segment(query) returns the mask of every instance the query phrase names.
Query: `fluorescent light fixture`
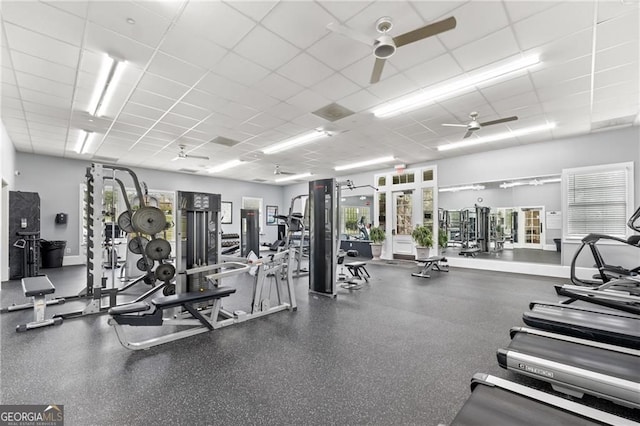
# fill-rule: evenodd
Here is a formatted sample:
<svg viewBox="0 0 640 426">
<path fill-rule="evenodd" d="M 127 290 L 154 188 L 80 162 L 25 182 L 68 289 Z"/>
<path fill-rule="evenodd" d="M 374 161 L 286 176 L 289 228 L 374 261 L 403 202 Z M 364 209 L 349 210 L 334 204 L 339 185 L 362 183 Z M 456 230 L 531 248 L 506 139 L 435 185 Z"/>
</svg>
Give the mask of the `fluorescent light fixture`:
<svg viewBox="0 0 640 426">
<path fill-rule="evenodd" d="M 535 126 L 501 133 L 489 136 L 466 140 L 458 142 L 442 145 L 437 147 L 438 151 L 443 151 L 460 148 L 486 143 L 498 141 L 522 136 L 525 135 L 539 132 L 551 129 L 555 127 L 555 123 L 547 123 L 543 125 Z"/>
<path fill-rule="evenodd" d="M 353 163 L 345 165 L 339 166 L 334 167 L 334 170 L 339 171 L 369 166 L 394 161 L 395 157 L 391 156 L 383 157 L 365 161 Z"/>
<path fill-rule="evenodd" d="M 89 113 L 94 116 L 102 116 L 114 93 L 117 85 L 122 75 L 125 65 L 125 61 L 120 61 L 106 54 L 104 54 L 103 61 L 98 76 L 92 97 L 89 106 Z"/>
<path fill-rule="evenodd" d="M 235 159 L 211 168 L 207 169 L 207 172 L 211 173 L 215 173 L 223 171 L 237 166 L 243 163 L 243 161 L 238 159 Z"/>
<path fill-rule="evenodd" d="M 485 189 L 485 185 L 466 185 L 464 186 L 453 187 L 445 188 L 441 188 L 440 187 L 439 192 L 455 192 L 467 190 L 481 190 Z"/>
<path fill-rule="evenodd" d="M 273 154 L 293 148 L 302 145 L 307 144 L 313 141 L 327 136 L 332 136 L 329 132 L 322 130 L 314 130 L 314 131 L 289 139 L 283 141 L 270 146 L 262 150 L 263 153 L 268 155 Z"/>
<path fill-rule="evenodd" d="M 79 154 L 86 154 L 91 143 L 93 138 L 94 133 L 92 131 L 82 130 L 76 144 L 75 148 L 75 152 Z"/>
<path fill-rule="evenodd" d="M 535 55 L 531 55 L 507 63 L 483 72 L 479 72 L 465 77 L 452 79 L 442 84 L 429 88 L 418 93 L 389 103 L 373 111 L 375 117 L 385 117 L 421 107 L 434 101 L 449 97 L 476 86 L 507 75 L 539 63 L 539 56 Z"/>
<path fill-rule="evenodd" d="M 312 174 L 308 172 L 306 173 L 298 174 L 280 178 L 276 179 L 275 178 L 275 182 L 282 182 L 300 179 L 303 179 L 312 176 Z"/>
<path fill-rule="evenodd" d="M 501 189 L 506 189 L 519 186 L 523 186 L 528 185 L 533 186 L 537 186 L 550 183 L 557 183 L 561 182 L 561 178 L 550 178 L 540 179 L 536 178 L 531 180 L 523 181 L 505 182 L 499 185 Z"/>
</svg>

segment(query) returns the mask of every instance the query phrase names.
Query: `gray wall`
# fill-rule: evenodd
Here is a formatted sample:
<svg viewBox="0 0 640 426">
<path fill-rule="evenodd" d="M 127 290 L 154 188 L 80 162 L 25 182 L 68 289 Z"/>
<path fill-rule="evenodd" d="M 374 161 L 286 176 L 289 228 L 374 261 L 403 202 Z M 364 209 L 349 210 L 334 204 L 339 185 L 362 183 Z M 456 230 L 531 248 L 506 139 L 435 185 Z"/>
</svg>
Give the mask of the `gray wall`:
<svg viewBox="0 0 640 426">
<path fill-rule="evenodd" d="M 15 190 L 39 192 L 41 200 L 41 237 L 48 240 L 66 240 L 71 255 L 79 255 L 80 186 L 84 181 L 85 170 L 91 162 L 22 153 L 16 155 L 16 169 L 20 171 L 20 176 L 16 177 Z M 240 232 L 240 210 L 243 196 L 263 198 L 263 209 L 268 205 L 277 205 L 281 211 L 282 188 L 277 186 L 154 170 L 138 168 L 132 168 L 140 181 L 145 182 L 150 190 L 185 191 L 197 191 L 222 194 L 222 201 L 231 201 L 233 205 L 233 223 L 223 226 L 224 233 Z M 262 242 L 273 242 L 277 236 L 277 227 L 263 225 Z M 69 214 L 68 225 L 58 225 L 54 223 L 55 213 L 64 212 Z M 130 180 L 122 179 L 127 187 Z M 263 212 L 263 220 L 266 220 L 266 212 Z"/>
</svg>

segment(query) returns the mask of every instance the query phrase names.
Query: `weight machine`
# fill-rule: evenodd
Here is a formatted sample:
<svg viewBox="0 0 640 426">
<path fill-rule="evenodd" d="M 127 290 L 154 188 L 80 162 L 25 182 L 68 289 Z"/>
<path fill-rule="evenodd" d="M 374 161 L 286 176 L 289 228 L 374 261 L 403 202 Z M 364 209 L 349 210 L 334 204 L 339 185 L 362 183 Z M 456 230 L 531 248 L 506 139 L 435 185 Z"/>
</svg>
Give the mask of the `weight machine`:
<svg viewBox="0 0 640 426">
<path fill-rule="evenodd" d="M 117 295 L 141 281 L 155 287 L 140 296 L 134 301 L 140 301 L 162 289 L 167 289 L 175 274 L 175 268 L 165 260 L 170 257 L 171 247 L 169 241 L 156 237 L 167 225 L 165 215 L 159 208 L 145 205 L 142 189 L 136 174 L 130 169 L 118 166 L 93 163 L 86 171 L 87 196 L 85 202 L 87 243 L 86 256 L 86 287 L 75 296 L 63 297 L 65 301 L 72 300 L 89 299 L 88 303 L 82 310 L 58 314 L 54 318 L 73 318 L 86 315 L 103 313 L 117 305 Z M 103 252 L 107 247 L 104 222 L 105 216 L 104 205 L 105 181 L 113 181 L 121 191 L 127 210 L 118 216 L 117 223 L 120 229 L 132 236 L 128 244 L 128 250 L 141 255 L 138 267 L 146 272 L 143 276 L 123 287 L 115 287 L 115 269 L 111 268 L 111 287 L 107 288 L 107 280 Z M 118 177 L 117 173 L 128 175 L 132 181 L 141 207 L 134 212 L 128 199 L 123 181 Z M 108 303 L 104 306 L 103 299 L 108 297 Z M 158 286 L 154 286 L 158 280 L 163 282 Z M 112 235 L 115 234 L 115 223 L 112 229 Z M 155 267 L 156 260 L 160 265 Z"/>
</svg>

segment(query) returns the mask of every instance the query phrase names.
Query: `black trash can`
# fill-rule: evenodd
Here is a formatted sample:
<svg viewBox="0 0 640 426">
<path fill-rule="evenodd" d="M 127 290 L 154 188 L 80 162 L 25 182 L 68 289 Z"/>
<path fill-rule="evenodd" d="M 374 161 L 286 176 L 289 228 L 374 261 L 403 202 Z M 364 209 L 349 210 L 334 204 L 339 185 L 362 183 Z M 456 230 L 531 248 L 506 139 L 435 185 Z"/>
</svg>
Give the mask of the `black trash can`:
<svg viewBox="0 0 640 426">
<path fill-rule="evenodd" d="M 561 239 L 553 239 L 554 243 L 555 243 L 557 252 L 561 252 Z"/>
<path fill-rule="evenodd" d="M 57 268 L 63 266 L 63 259 L 66 246 L 66 241 L 53 241 L 41 240 L 40 245 L 41 256 L 42 262 L 42 268 Z"/>
</svg>

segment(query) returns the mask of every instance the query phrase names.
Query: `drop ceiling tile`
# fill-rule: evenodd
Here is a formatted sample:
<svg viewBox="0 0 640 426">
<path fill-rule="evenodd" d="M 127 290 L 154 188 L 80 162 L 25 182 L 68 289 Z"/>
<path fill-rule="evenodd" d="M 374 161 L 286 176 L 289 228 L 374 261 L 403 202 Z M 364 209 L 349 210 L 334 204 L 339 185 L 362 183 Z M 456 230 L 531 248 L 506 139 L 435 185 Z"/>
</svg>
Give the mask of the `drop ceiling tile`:
<svg viewBox="0 0 640 426">
<path fill-rule="evenodd" d="M 254 27 L 255 22 L 228 5 L 221 2 L 210 2 L 192 2 L 188 3 L 179 21 L 182 24 L 198 32 L 208 39 L 226 48 L 231 49 Z"/>
<path fill-rule="evenodd" d="M 591 74 L 591 57 L 583 57 L 565 63 L 554 66 L 546 66 L 538 70 L 533 71 L 531 75 L 534 85 L 538 88 L 557 84 L 564 81 Z"/>
<path fill-rule="evenodd" d="M 160 47 L 160 51 L 204 69 L 213 69 L 228 52 L 228 50 L 205 38 L 196 32 L 182 24 L 178 23 L 169 32 Z"/>
<path fill-rule="evenodd" d="M 265 130 L 264 127 L 257 125 L 247 121 L 248 122 L 244 122 L 239 125 L 235 127 L 235 130 L 241 132 L 246 135 L 255 136 L 261 133 Z"/>
<path fill-rule="evenodd" d="M 86 2 L 71 1 L 57 0 L 42 0 L 42 2 L 50 6 L 60 10 L 65 11 L 72 14 L 84 19 L 87 15 L 88 9 L 88 3 Z"/>
<path fill-rule="evenodd" d="M 186 86 L 191 86 L 199 80 L 204 75 L 206 71 L 201 68 L 197 67 L 185 62 L 162 53 L 157 53 L 153 59 L 147 70 L 150 73 L 155 74 Z"/>
<path fill-rule="evenodd" d="M 453 14 L 456 18 L 457 24 L 456 28 L 438 35 L 443 44 L 449 49 L 454 49 L 465 44 L 483 37 L 492 32 L 496 31 L 509 25 L 503 2 L 469 2 L 464 5 L 456 9 Z"/>
<path fill-rule="evenodd" d="M 372 56 L 368 56 L 343 69 L 340 73 L 356 83 L 361 87 L 367 88 L 368 87 L 373 86 L 370 82 L 375 60 Z M 382 82 L 398 73 L 397 69 L 388 61 L 386 61 L 383 70 L 381 77 Z"/>
<path fill-rule="evenodd" d="M 268 75 L 270 71 L 263 67 L 232 52 L 230 52 L 215 69 L 215 73 L 219 75 L 244 85 L 252 85 L 261 80 Z"/>
<path fill-rule="evenodd" d="M 516 55 L 520 51 L 512 31 L 511 27 L 507 27 L 490 34 L 483 38 L 469 43 L 454 50 L 452 54 L 465 71 L 470 71 L 474 69 L 482 67 L 499 60 Z"/>
<path fill-rule="evenodd" d="M 571 96 L 565 97 L 561 99 L 554 100 L 542 103 L 543 108 L 545 113 L 552 113 L 556 111 L 562 111 L 564 110 L 582 107 L 590 103 L 590 92 L 583 92 Z"/>
<path fill-rule="evenodd" d="M 313 86 L 312 90 L 317 93 L 321 94 L 326 98 L 335 101 L 343 98 L 361 89 L 360 87 L 345 77 L 338 73 L 334 73 L 328 78 Z"/>
<path fill-rule="evenodd" d="M 615 2 L 599 2 L 597 14 L 598 22 L 601 22 L 627 14 L 637 14 L 640 10 L 640 4 L 636 1 L 625 1 Z"/>
<path fill-rule="evenodd" d="M 189 129 L 184 127 L 172 125 L 163 121 L 156 123 L 153 129 L 154 130 L 159 132 L 163 132 L 176 138 L 177 138 L 186 133 Z"/>
<path fill-rule="evenodd" d="M 244 88 L 235 94 L 231 99 L 231 100 L 244 105 L 249 106 L 258 110 L 268 110 L 272 106 L 277 104 L 280 102 L 278 99 L 262 93 L 254 88 Z"/>
<path fill-rule="evenodd" d="M 322 92 L 318 92 L 310 90 L 305 90 L 298 94 L 287 100 L 287 104 L 288 103 L 297 107 L 307 112 L 311 112 L 316 110 L 331 103 L 331 101 L 325 97 L 319 94 Z"/>
<path fill-rule="evenodd" d="M 244 1 L 238 1 L 232 0 L 230 1 L 225 1 L 227 4 L 245 15 L 246 15 L 258 22 L 261 21 L 278 2 L 277 0 Z"/>
<path fill-rule="evenodd" d="M 172 113 L 181 115 L 192 119 L 198 121 L 205 119 L 210 113 L 205 109 L 195 106 L 185 102 L 180 102 L 171 109 Z"/>
<path fill-rule="evenodd" d="M 191 90 L 183 99 L 182 97 L 182 102 L 189 104 L 206 111 L 208 115 L 212 111 L 219 111 L 223 110 L 224 106 L 229 102 L 228 100 L 199 90 Z"/>
<path fill-rule="evenodd" d="M 172 99 L 179 99 L 189 90 L 189 86 L 184 85 L 174 81 L 146 72 L 138 84 L 137 89 L 141 89 L 150 92 Z"/>
<path fill-rule="evenodd" d="M 503 80 L 490 86 L 483 86 L 480 91 L 490 102 L 493 102 L 511 97 L 523 93 L 530 92 L 534 90 L 531 80 L 528 74 L 511 79 Z"/>
<path fill-rule="evenodd" d="M 181 2 L 167 1 L 157 1 L 139 0 L 135 0 L 134 3 L 138 4 L 147 10 L 164 17 L 172 20 L 184 3 Z"/>
<path fill-rule="evenodd" d="M 535 1 L 527 0 L 529 1 L 508 2 L 504 2 L 508 14 L 510 18 L 511 22 L 516 22 L 533 15 L 560 4 L 562 2 L 552 1 Z"/>
<path fill-rule="evenodd" d="M 456 15 L 456 9 L 469 1 L 452 1 L 448 0 L 446 1 L 439 1 L 417 2 L 411 4 L 419 13 L 423 18 L 427 24 L 429 24 L 447 17 Z"/>
<path fill-rule="evenodd" d="M 224 109 L 224 114 L 230 117 L 238 119 L 243 121 L 251 118 L 260 113 L 255 109 L 233 102 L 229 102 Z"/>
<path fill-rule="evenodd" d="M 640 81 L 640 64 L 636 62 L 605 70 L 606 71 L 597 72 L 594 77 L 594 86 L 596 89 L 626 81 Z"/>
<path fill-rule="evenodd" d="M 89 21 L 100 25 L 116 33 L 135 41 L 152 47 L 156 47 L 162 38 L 170 23 L 170 20 L 154 13 L 149 13 L 149 11 L 140 5 L 132 2 L 119 2 L 116 7 L 110 2 L 98 2 L 90 2 L 88 16 Z M 132 19 L 136 22 L 133 24 L 128 23 L 128 19 Z"/>
<path fill-rule="evenodd" d="M 636 113 L 640 112 L 640 100 L 637 95 L 639 90 L 639 83 L 637 79 L 633 80 L 624 81 L 604 87 L 594 89 L 594 102 L 598 102 L 609 99 L 617 99 L 620 104 L 624 103 L 628 100 L 635 103 L 636 107 Z"/>
<path fill-rule="evenodd" d="M 381 104 L 383 100 L 366 90 L 360 90 L 358 92 L 338 100 L 339 104 L 355 112 L 363 111 L 374 107 Z"/>
<path fill-rule="evenodd" d="M 156 120 L 151 119 L 129 114 L 123 111 L 118 118 L 118 122 L 121 122 L 127 124 L 145 128 L 151 128 L 154 124 Z"/>
<path fill-rule="evenodd" d="M 244 88 L 244 86 L 221 76 L 216 74 L 210 73 L 195 87 L 200 90 L 226 99 L 230 99 L 237 93 Z"/>
<path fill-rule="evenodd" d="M 414 83 L 402 74 L 396 74 L 396 75 L 381 81 L 369 87 L 368 90 L 376 96 L 385 99 L 394 99 L 413 92 L 417 90 L 417 88 Z"/>
<path fill-rule="evenodd" d="M 460 75 L 463 71 L 450 54 L 444 54 L 432 60 L 414 67 L 404 72 L 406 76 L 415 82 L 421 87 L 426 87 Z"/>
<path fill-rule="evenodd" d="M 555 99 L 563 98 L 570 95 L 591 90 L 591 80 L 590 76 L 583 76 L 575 79 L 564 81 L 559 84 L 545 87 L 537 89 L 538 97 L 542 102 L 546 102 Z"/>
<path fill-rule="evenodd" d="M 190 128 L 195 127 L 198 123 L 200 121 L 189 117 L 173 113 L 173 109 L 172 112 L 165 115 L 162 120 L 162 123 L 166 123 L 184 128 Z"/>
<path fill-rule="evenodd" d="M 308 54 L 302 53 L 286 64 L 278 70 L 278 73 L 303 86 L 309 87 L 328 77 L 333 71 L 329 68 L 309 55 Z"/>
<path fill-rule="evenodd" d="M 307 52 L 324 64 L 336 70 L 340 70 L 353 63 L 363 58 L 372 56 L 372 47 L 356 41 L 336 33 L 330 33 L 306 50 Z"/>
<path fill-rule="evenodd" d="M 596 52 L 595 69 L 598 72 L 627 63 L 637 63 L 640 58 L 640 43 L 637 39 L 603 50 Z"/>
<path fill-rule="evenodd" d="M 303 90 L 304 87 L 276 73 L 271 73 L 262 80 L 255 84 L 253 87 L 277 99 L 282 100 L 287 99 Z"/>
<path fill-rule="evenodd" d="M 153 49 L 119 34 L 92 23 L 88 23 L 86 31 L 86 48 L 95 52 L 102 53 L 106 53 L 114 57 L 122 59 L 133 64 L 136 68 L 144 69 L 151 58 L 153 53 Z"/>
<path fill-rule="evenodd" d="M 22 100 L 35 103 L 51 106 L 59 108 L 70 108 L 72 103 L 71 95 L 63 97 L 50 94 L 46 92 L 39 91 L 23 88 L 20 92 Z"/>
<path fill-rule="evenodd" d="M 596 49 L 599 50 L 632 40 L 638 40 L 639 37 L 638 28 L 640 28 L 640 12 L 626 14 L 598 24 L 597 28 L 596 45 Z"/>
<path fill-rule="evenodd" d="M 261 26 L 256 26 L 247 36 L 242 39 L 234 49 L 234 52 L 270 70 L 275 70 L 288 62 L 300 52 L 298 48 Z"/>
<path fill-rule="evenodd" d="M 290 121 L 294 119 L 307 113 L 308 112 L 298 107 L 292 105 L 286 102 L 282 102 L 269 109 L 269 113 L 277 117 L 286 121 Z"/>
<path fill-rule="evenodd" d="M 159 119 L 163 115 L 164 111 L 153 108 L 140 104 L 133 102 L 129 102 L 124 108 L 122 112 L 136 116 L 137 116 L 155 121 Z"/>
<path fill-rule="evenodd" d="M 533 90 L 528 92 L 524 93 L 507 98 L 497 101 L 491 103 L 492 106 L 497 113 L 501 115 L 507 114 L 511 114 L 511 112 L 521 108 L 538 105 L 539 101 L 537 95 Z"/>
<path fill-rule="evenodd" d="M 22 108 L 22 104 L 21 100 L 16 97 L 12 97 L 6 96 L 6 93 L 3 93 L 2 101 L 2 107 L 3 109 L 7 108 L 15 110 L 21 110 Z"/>
<path fill-rule="evenodd" d="M 514 31 L 522 49 L 527 50 L 543 44 L 557 40 L 574 33 L 591 27 L 593 23 L 593 18 L 594 8 L 592 2 L 567 2 L 541 12 L 514 24 Z"/>
<path fill-rule="evenodd" d="M 419 14 L 418 15 L 408 2 L 383 1 L 379 1 L 373 3 L 352 18 L 346 21 L 346 26 L 369 36 L 374 40 L 379 34 L 376 30 L 375 24 L 378 19 L 384 16 L 391 17 L 393 26 L 389 33 L 393 37 L 411 31 L 424 25 L 425 23 Z"/>
<path fill-rule="evenodd" d="M 264 128 L 274 128 L 285 124 L 285 120 L 278 118 L 266 113 L 260 113 L 250 119 L 249 122 L 250 124 Z"/>
<path fill-rule="evenodd" d="M 16 50 L 27 54 L 45 59 L 55 63 L 76 68 L 80 51 L 77 47 L 68 44 L 9 23 L 5 23 L 4 27 L 7 35 L 6 40 L 7 45 L 12 50 Z"/>
<path fill-rule="evenodd" d="M 146 106 L 153 109 L 158 110 L 165 111 L 170 108 L 171 108 L 175 101 L 174 99 L 164 96 L 139 88 L 137 88 L 133 93 L 130 99 L 130 102 Z M 155 116 L 157 113 L 152 114 Z"/>
<path fill-rule="evenodd" d="M 20 98 L 18 89 L 16 85 L 3 82 L 1 88 L 2 92 L 2 98 L 4 101 L 4 97 L 16 98 L 16 99 Z M 3 73 L 5 73 L 4 71 L 3 69 Z"/>
<path fill-rule="evenodd" d="M 17 71 L 15 74 L 20 87 L 51 94 L 55 96 L 71 99 L 73 92 L 73 86 L 57 82 L 33 75 Z"/>
<path fill-rule="evenodd" d="M 70 85 L 75 85 L 75 69 L 73 68 L 61 65 L 36 57 L 22 53 L 18 51 L 13 51 L 11 55 L 14 69 L 58 82 Z"/>
<path fill-rule="evenodd" d="M 166 132 L 157 128 L 152 129 L 146 133 L 145 137 L 152 138 L 158 140 L 169 142 L 173 142 L 186 131 L 173 127 L 171 132 Z M 168 126 L 164 124 L 163 128 L 168 128 Z M 137 136 L 136 138 L 133 140 L 137 140 Z"/>
<path fill-rule="evenodd" d="M 286 40 L 300 48 L 305 49 L 327 34 L 326 25 L 335 20 L 333 17 L 316 3 L 306 2 L 279 2 L 262 21 L 262 25 Z"/>
</svg>

